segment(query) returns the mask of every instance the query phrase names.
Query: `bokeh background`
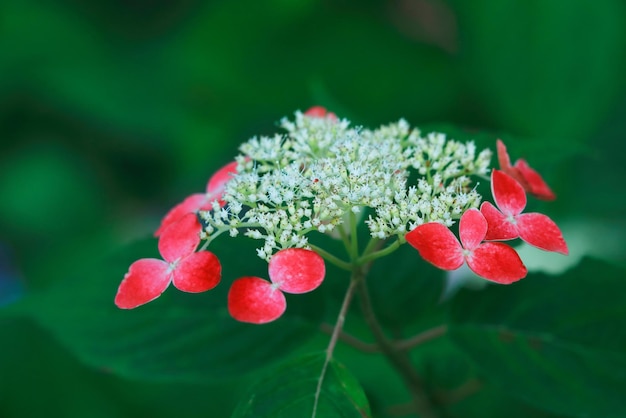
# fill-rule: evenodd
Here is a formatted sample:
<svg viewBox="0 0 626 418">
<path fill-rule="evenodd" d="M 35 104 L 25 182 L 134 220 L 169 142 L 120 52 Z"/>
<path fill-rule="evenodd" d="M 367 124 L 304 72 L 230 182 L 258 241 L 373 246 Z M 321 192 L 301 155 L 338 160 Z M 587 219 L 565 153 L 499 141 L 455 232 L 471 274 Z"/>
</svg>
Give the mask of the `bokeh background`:
<svg viewBox="0 0 626 418">
<path fill-rule="evenodd" d="M 190 193 L 202 191 L 210 174 L 236 154 L 238 144 L 255 135 L 275 133 L 280 118 L 319 103 L 359 125 L 374 127 L 403 117 L 425 131 L 435 129 L 494 148 L 496 137 L 505 139 L 513 159 L 524 157 L 540 171 L 559 196 L 555 203 L 533 203 L 562 225 L 573 255 L 561 264 L 572 264 L 584 254 L 592 254 L 622 266 L 626 264 L 626 192 L 626 4 L 621 0 L 506 0 L 360 0 L 238 0 L 234 1 L 62 0 L 3 0 L 0 4 L 0 305 L 7 306 L 64 280 L 80 269 L 89 269 L 98 257 L 151 234 L 168 208 Z M 32 321 L 0 316 L 0 416 L 5 417 L 171 417 L 228 417 L 241 390 L 238 384 L 166 383 L 129 380 L 81 364 L 74 354 Z M 536 257 L 528 266 L 549 271 L 565 267 Z"/>
</svg>

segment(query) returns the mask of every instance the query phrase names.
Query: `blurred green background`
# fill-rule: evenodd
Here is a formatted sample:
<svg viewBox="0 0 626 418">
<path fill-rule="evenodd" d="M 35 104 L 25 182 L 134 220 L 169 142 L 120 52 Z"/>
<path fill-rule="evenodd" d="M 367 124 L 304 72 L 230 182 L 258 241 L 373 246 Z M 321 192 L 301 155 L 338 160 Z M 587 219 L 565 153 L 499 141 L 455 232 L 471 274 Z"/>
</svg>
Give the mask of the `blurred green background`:
<svg viewBox="0 0 626 418">
<path fill-rule="evenodd" d="M 125 244 L 150 235 L 165 212 L 185 196 L 203 190 L 210 174 L 234 156 L 240 143 L 254 135 L 275 133 L 280 118 L 319 103 L 358 125 L 373 127 L 403 117 L 424 130 L 439 129 L 494 149 L 496 137 L 504 138 L 513 159 L 525 156 L 545 177 L 560 198 L 554 203 L 530 203 L 560 223 L 573 254 L 563 262 L 572 264 L 584 254 L 593 254 L 624 267 L 626 263 L 626 192 L 626 93 L 626 4 L 621 0 L 510 0 L 375 0 L 159 1 L 134 0 L 5 0 L 0 3 L 0 306 L 49 288 Z M 112 417 L 215 417 L 228 416 L 241 389 L 237 381 L 224 385 L 130 381 L 80 364 L 73 354 L 32 321 L 0 316 L 0 417 Z M 529 268 L 549 270 L 563 268 L 537 258 L 529 260 Z M 122 277 L 110 277 L 114 289 Z"/>
</svg>

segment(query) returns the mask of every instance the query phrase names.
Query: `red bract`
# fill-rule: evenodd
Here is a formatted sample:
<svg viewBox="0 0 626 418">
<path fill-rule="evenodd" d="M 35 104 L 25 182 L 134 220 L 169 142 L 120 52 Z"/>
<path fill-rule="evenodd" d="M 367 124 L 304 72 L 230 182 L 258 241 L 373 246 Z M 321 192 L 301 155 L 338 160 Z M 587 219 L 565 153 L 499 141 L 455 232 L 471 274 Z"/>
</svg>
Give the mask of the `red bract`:
<svg viewBox="0 0 626 418">
<path fill-rule="evenodd" d="M 297 294 L 309 292 L 318 287 L 323 281 L 325 274 L 325 265 L 321 256 L 310 250 L 294 248 L 280 251 L 273 256 L 269 262 L 268 271 L 271 281 L 275 284 L 282 290 L 288 293 Z"/>
<path fill-rule="evenodd" d="M 193 194 L 184 199 L 184 201 L 177 205 L 168 212 L 163 219 L 159 227 L 154 234 L 157 238 L 169 226 L 177 221 L 183 216 L 189 213 L 196 213 L 201 210 L 210 210 L 212 207 L 212 202 L 217 198 L 219 202 L 220 206 L 224 206 L 225 202 L 219 199 L 223 193 L 225 185 L 236 171 L 237 167 L 237 162 L 231 162 L 220 169 L 209 179 L 206 189 L 206 193 L 201 193 Z"/>
<path fill-rule="evenodd" d="M 238 321 L 257 324 L 261 324 L 273 321 L 277 319 L 283 314 L 286 309 L 286 300 L 284 294 L 273 284 L 266 280 L 256 277 L 244 277 L 234 281 L 229 291 L 228 298 L 228 309 L 231 316 Z"/>
<path fill-rule="evenodd" d="M 328 112 L 327 109 L 321 106 L 314 106 L 310 108 L 305 112 L 304 111 L 304 115 L 312 117 L 323 118 L 325 117 L 330 119 L 334 121 L 338 120 L 337 116 L 332 112 Z"/>
<path fill-rule="evenodd" d="M 486 240 L 510 240 L 518 237 L 529 244 L 544 250 L 568 254 L 567 245 L 558 226 L 546 215 L 535 213 L 522 214 L 527 202 L 523 187 L 513 178 L 500 170 L 492 170 L 491 183 L 492 192 L 497 208 L 489 202 L 484 202 L 479 209 L 486 219 L 488 224 L 488 228 L 486 236 Z"/>
<path fill-rule="evenodd" d="M 483 242 L 487 232 L 488 225 L 483 215 L 476 209 L 469 209 L 462 215 L 459 225 L 460 242 L 448 228 L 441 223 L 433 222 L 422 224 L 406 235 L 406 241 L 415 248 L 426 261 L 444 270 L 456 270 L 466 262 L 471 270 L 479 276 L 501 284 L 510 284 L 526 276 L 527 270 L 516 251 L 507 245 L 500 243 Z"/>
<path fill-rule="evenodd" d="M 193 293 L 206 291 L 213 288 L 219 283 L 221 276 L 221 266 L 216 256 L 208 251 L 194 252 L 200 241 L 201 226 L 195 214 L 189 213 L 163 231 L 160 237 L 158 245 L 159 251 L 164 260 L 154 259 L 140 259 L 132 264 L 120 285 L 114 302 L 119 308 L 131 309 L 156 299 L 166 289 L 171 281 L 178 290 Z"/>
<path fill-rule="evenodd" d="M 519 182 L 523 187 L 527 191 L 539 199 L 550 200 L 557 198 L 550 188 L 540 175 L 536 171 L 532 169 L 524 159 L 518 159 L 512 167 L 509 156 L 504 143 L 498 139 L 497 142 L 497 151 L 498 159 L 501 170 Z"/>
<path fill-rule="evenodd" d="M 238 279 L 233 283 L 228 296 L 228 308 L 232 317 L 240 321 L 260 324 L 272 321 L 280 317 L 287 307 L 283 292 L 295 294 L 310 292 L 318 287 L 323 281 L 325 274 L 325 266 L 322 257 L 313 251 L 305 249 L 292 248 L 279 251 L 271 258 L 268 268 L 271 283 L 258 277 L 246 277 Z"/>
</svg>

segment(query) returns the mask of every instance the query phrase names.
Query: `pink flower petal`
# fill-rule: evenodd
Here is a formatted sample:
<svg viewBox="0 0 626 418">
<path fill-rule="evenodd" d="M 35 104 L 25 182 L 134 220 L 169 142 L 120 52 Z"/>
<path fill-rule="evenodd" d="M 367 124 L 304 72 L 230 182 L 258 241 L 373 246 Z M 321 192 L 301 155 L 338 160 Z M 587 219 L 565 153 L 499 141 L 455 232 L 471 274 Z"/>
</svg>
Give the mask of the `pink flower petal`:
<svg viewBox="0 0 626 418">
<path fill-rule="evenodd" d="M 337 116 L 332 112 L 328 112 L 327 109 L 321 106 L 314 106 L 310 108 L 305 112 L 304 111 L 304 115 L 312 117 L 323 118 L 325 117 L 330 119 L 334 121 L 338 120 Z"/>
<path fill-rule="evenodd" d="M 167 262 L 173 262 L 194 252 L 200 241 L 199 233 L 202 227 L 195 213 L 188 213 L 179 220 L 168 227 L 164 230 L 159 239 L 158 246 L 160 253 Z"/>
<path fill-rule="evenodd" d="M 233 175 L 237 173 L 237 169 L 238 163 L 234 161 L 227 164 L 214 173 L 208 181 L 206 190 L 209 195 L 214 197 L 210 200 L 218 199 L 222 207 L 226 204 L 221 199 L 227 182 L 232 179 Z"/>
<path fill-rule="evenodd" d="M 115 303 L 119 308 L 126 309 L 131 309 L 149 302 L 160 296 L 170 283 L 171 275 L 168 263 L 157 259 L 141 259 L 134 262 L 130 267 L 119 287 L 115 299 Z"/>
<path fill-rule="evenodd" d="M 208 251 L 198 251 L 180 260 L 175 269 L 173 275 L 173 285 L 178 289 L 185 292 L 195 293 L 207 291 L 214 288 L 220 282 L 221 276 L 221 265 L 217 257 L 212 253 Z"/>
<path fill-rule="evenodd" d="M 154 236 L 159 237 L 167 227 L 176 222 L 185 215 L 189 213 L 195 213 L 206 205 L 208 198 L 206 194 L 192 194 L 182 202 L 177 205 L 168 212 L 163 219 L 159 228 L 155 231 Z"/>
<path fill-rule="evenodd" d="M 567 245 L 558 226 L 547 216 L 539 213 L 529 213 L 527 214 L 522 214 L 517 217 L 517 226 L 520 234 L 520 238 L 529 244 L 544 250 L 558 252 L 567 255 L 568 251 Z"/>
<path fill-rule="evenodd" d="M 488 227 L 486 235 L 484 239 L 489 241 L 494 240 L 509 240 L 517 238 L 519 234 L 515 219 L 512 217 L 509 218 L 503 214 L 494 206 L 489 202 L 482 202 L 480 209 L 488 224 Z"/>
<path fill-rule="evenodd" d="M 269 263 L 268 270 L 271 281 L 275 284 L 283 291 L 289 293 L 297 294 L 309 292 L 317 288 L 322 282 L 325 276 L 325 266 L 323 258 L 314 251 L 300 248 L 292 248 L 279 251 L 273 255 Z"/>
<path fill-rule="evenodd" d="M 523 178 L 526 184 L 526 190 L 537 198 L 547 200 L 552 200 L 556 199 L 556 196 L 547 184 L 539 174 L 527 164 L 526 160 L 520 159 L 515 163 L 515 167 Z"/>
<path fill-rule="evenodd" d="M 513 178 L 502 171 L 494 169 L 492 170 L 491 185 L 492 193 L 497 206 L 503 214 L 508 216 L 510 215 L 515 216 L 522 212 L 525 207 L 527 202 L 524 188 Z"/>
<path fill-rule="evenodd" d="M 520 159 L 512 166 L 504 143 L 498 139 L 497 142 L 497 151 L 498 159 L 501 170 L 518 181 L 525 190 L 540 199 L 549 200 L 554 200 L 556 197 L 552 191 L 539 174 L 529 166 L 525 160 Z"/>
<path fill-rule="evenodd" d="M 475 209 L 469 209 L 461 217 L 459 225 L 459 234 L 462 245 L 465 249 L 472 250 L 478 247 L 485 238 L 487 232 L 488 226 L 487 222 L 479 210 Z"/>
<path fill-rule="evenodd" d="M 284 294 L 268 281 L 257 277 L 243 277 L 233 282 L 228 294 L 228 311 L 233 318 L 239 321 L 257 324 L 261 324 L 273 321 L 280 317 L 286 309 L 286 300 Z"/>
<path fill-rule="evenodd" d="M 502 243 L 484 243 L 474 250 L 472 254 L 467 257 L 467 262 L 470 269 L 479 276 L 492 281 L 502 284 L 510 284 L 523 278 L 527 275 L 527 270 L 516 251 L 512 248 Z"/>
<path fill-rule="evenodd" d="M 460 267 L 464 261 L 461 245 L 452 232 L 445 226 L 439 223 L 432 222 L 420 225 L 410 232 L 406 234 L 405 238 L 409 244 L 416 248 L 422 257 L 427 261 L 439 268 L 446 270 L 454 270 Z"/>
<path fill-rule="evenodd" d="M 306 111 L 305 110 L 304 115 L 312 117 L 316 117 L 321 118 L 326 116 L 327 112 L 326 108 L 325 108 L 321 106 L 313 106 Z"/>
</svg>

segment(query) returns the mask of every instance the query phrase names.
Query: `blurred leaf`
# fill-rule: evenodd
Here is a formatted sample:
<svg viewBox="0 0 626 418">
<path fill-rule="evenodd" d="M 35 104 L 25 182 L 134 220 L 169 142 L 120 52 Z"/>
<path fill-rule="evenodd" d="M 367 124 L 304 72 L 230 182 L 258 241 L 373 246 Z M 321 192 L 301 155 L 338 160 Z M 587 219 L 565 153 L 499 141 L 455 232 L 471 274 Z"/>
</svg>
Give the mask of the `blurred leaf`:
<svg viewBox="0 0 626 418">
<path fill-rule="evenodd" d="M 502 2 L 484 0 L 471 2 L 453 1 L 459 17 L 465 62 L 464 75 L 475 96 L 480 98 L 480 104 L 487 108 L 499 125 L 525 135 L 541 136 L 542 144 L 583 139 L 595 128 L 615 98 L 616 86 L 623 85 L 624 49 L 626 45 L 626 12 L 623 0 L 608 0 L 592 3 L 566 0 L 546 1 Z"/>
<path fill-rule="evenodd" d="M 423 320 L 426 315 L 438 305 L 443 293 L 445 283 L 444 278 L 444 272 L 431 266 L 422 259 L 414 248 L 408 245 L 403 245 L 390 255 L 375 261 L 368 275 L 368 285 L 373 305 L 380 319 L 390 326 L 407 325 L 416 320 Z"/>
<path fill-rule="evenodd" d="M 177 80 L 168 65 L 160 65 L 161 56 L 153 51 L 114 49 L 108 44 L 109 40 L 87 21 L 76 17 L 75 11 L 60 2 L 46 2 L 33 0 L 3 2 L 0 8 L 3 18 L 3 33 L 0 44 L 3 56 L 0 60 L 0 79 L 12 81 L 0 84 L 0 89 L 23 93 L 27 92 L 38 97 L 43 97 L 70 113 L 85 116 L 105 130 L 129 130 L 151 135 L 152 140 L 163 138 L 163 132 L 172 132 L 184 119 L 184 115 L 177 106 L 173 106 L 179 94 Z M 143 136 L 135 135 L 125 139 L 144 140 Z"/>
<path fill-rule="evenodd" d="M 586 416 L 621 417 L 626 410 L 626 402 L 623 395 L 626 387 L 626 306 L 624 299 L 626 284 L 624 271 L 600 261 L 585 259 L 577 268 L 557 277 L 534 275 L 512 286 L 493 286 L 481 292 L 465 291 L 453 301 L 450 332 L 453 339 L 494 384 L 506 388 L 507 393 L 549 411 L 580 417 Z"/>
<path fill-rule="evenodd" d="M 76 280 L 61 282 L 49 289 L 24 300 L 24 304 L 14 308 L 32 316 L 86 363 L 124 376 L 147 379 L 201 381 L 230 378 L 252 372 L 276 360 L 285 358 L 318 329 L 306 319 L 324 314 L 323 304 L 316 300 L 311 302 L 317 310 L 289 306 L 287 313 L 278 321 L 262 326 L 239 323 L 230 317 L 226 308 L 226 295 L 231 279 L 245 275 L 267 276 L 267 264 L 256 256 L 253 247 L 254 243 L 248 240 L 220 239 L 211 248 L 223 263 L 223 283 L 213 290 L 202 294 L 185 294 L 171 287 L 157 300 L 130 311 L 118 310 L 113 303 L 116 288 L 133 259 L 155 255 L 156 240 L 146 240 L 126 249 L 123 253 L 96 263 Z"/>
<path fill-rule="evenodd" d="M 233 418 L 255 417 L 292 418 L 304 417 L 311 418 L 312 414 L 316 390 L 325 359 L 325 353 L 305 356 L 282 365 L 272 372 L 271 376 L 264 378 L 251 387 L 233 414 Z M 317 417 L 371 417 L 368 403 L 364 393 L 358 382 L 343 365 L 332 359 L 325 374 L 317 407 Z"/>
<path fill-rule="evenodd" d="M 3 341 L 0 345 L 0 417 L 59 417 L 70 418 L 87 416 L 96 418 L 132 416 L 126 403 L 120 400 L 112 403 L 109 392 L 110 377 L 97 373 L 82 366 L 38 327 L 30 321 L 22 319 L 0 318 L 0 337 Z"/>
<path fill-rule="evenodd" d="M 75 228 L 77 233 L 82 228 L 89 227 L 89 223 L 100 215 L 102 199 L 98 192 L 98 183 L 86 163 L 77 159 L 68 149 L 51 143 L 30 144 L 0 157 L 0 196 L 7 196 L 0 201 L 0 225 L 7 231 L 23 235 L 16 237 L 23 240 L 48 239 L 51 235 L 64 232 L 67 236 L 69 224 Z"/>
</svg>

